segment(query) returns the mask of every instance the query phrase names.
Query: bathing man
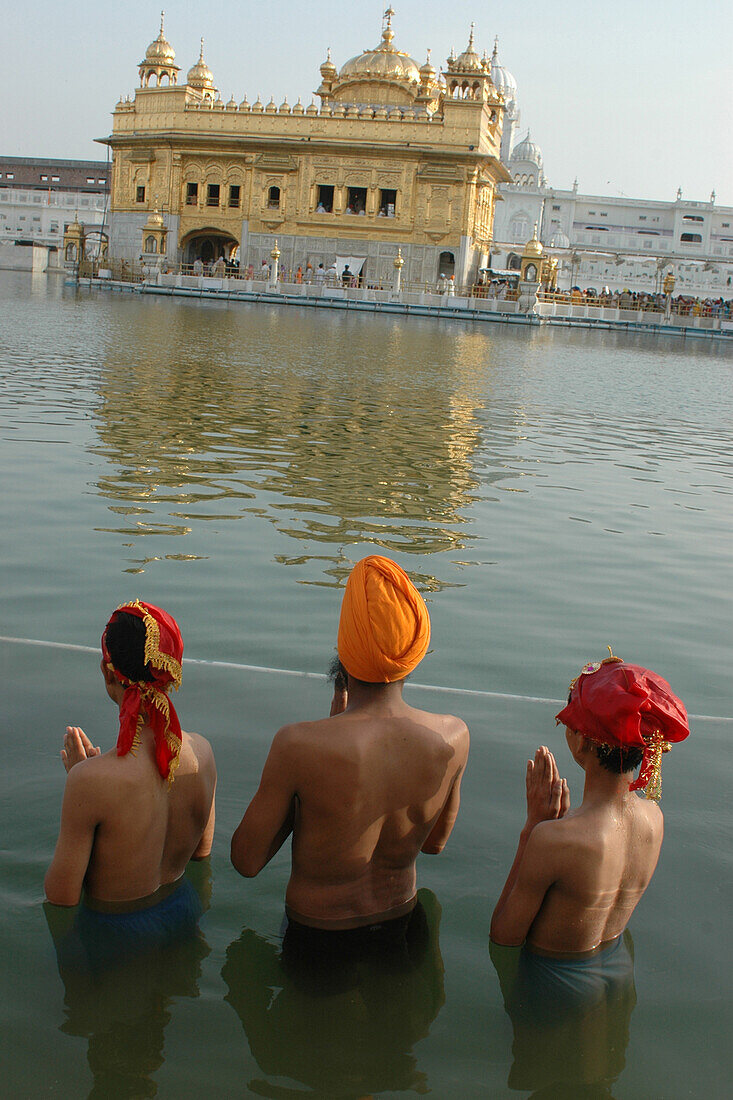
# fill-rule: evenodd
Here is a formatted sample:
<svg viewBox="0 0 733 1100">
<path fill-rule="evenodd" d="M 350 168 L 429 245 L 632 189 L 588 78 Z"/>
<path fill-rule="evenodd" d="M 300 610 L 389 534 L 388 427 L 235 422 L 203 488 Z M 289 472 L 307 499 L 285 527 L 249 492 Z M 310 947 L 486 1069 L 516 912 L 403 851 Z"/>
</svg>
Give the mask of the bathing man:
<svg viewBox="0 0 733 1100">
<path fill-rule="evenodd" d="M 527 766 L 527 820 L 521 833 L 517 853 L 491 922 L 491 938 L 496 944 L 525 945 L 533 953 L 559 958 L 583 959 L 616 945 L 652 877 L 663 838 L 663 816 L 656 802 L 661 794 L 661 755 L 690 734 L 686 711 L 665 680 L 650 671 L 612 656 L 585 666 L 572 684 L 567 705 L 555 718 L 566 727 L 566 740 L 572 756 L 586 774 L 581 807 L 571 812 L 568 783 L 560 777 L 552 753 L 542 746 Z M 641 764 L 639 778 L 629 784 L 632 771 Z M 643 788 L 649 801 L 640 800 L 635 792 Z"/>
<path fill-rule="evenodd" d="M 469 737 L 465 724 L 455 717 L 416 710 L 403 700 L 403 681 L 425 655 L 430 639 L 429 614 L 421 596 L 401 568 L 385 557 L 369 556 L 355 566 L 347 582 L 341 610 L 337 647 L 343 681 L 337 676 L 330 718 L 284 726 L 274 737 L 258 789 L 231 841 L 234 867 L 247 878 L 258 874 L 292 832 L 292 867 L 285 899 L 290 935 L 295 928 L 327 931 L 387 929 L 410 915 L 416 905 L 416 860 L 419 852 L 441 853 L 458 814 L 460 783 L 468 755 Z"/>
<path fill-rule="evenodd" d="M 211 746 L 202 736 L 182 732 L 168 691 L 180 685 L 183 644 L 176 621 L 163 610 L 137 600 L 116 609 L 103 633 L 101 669 L 107 693 L 119 709 L 119 734 L 116 747 L 103 754 L 78 727 L 68 727 L 61 755 L 67 774 L 58 844 L 44 882 L 47 900 L 59 906 L 75 906 L 85 890 L 85 903 L 91 910 L 132 916 L 132 911 L 144 910 L 149 926 L 152 908 L 170 909 L 188 861 L 208 856 L 213 840 L 216 772 Z"/>
</svg>

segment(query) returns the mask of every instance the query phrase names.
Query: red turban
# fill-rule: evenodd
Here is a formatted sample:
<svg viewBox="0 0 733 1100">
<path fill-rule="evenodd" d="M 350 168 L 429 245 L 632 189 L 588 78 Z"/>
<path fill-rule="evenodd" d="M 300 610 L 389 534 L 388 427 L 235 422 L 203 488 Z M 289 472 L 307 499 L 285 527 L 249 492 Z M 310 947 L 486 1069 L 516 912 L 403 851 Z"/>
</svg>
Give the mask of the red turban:
<svg viewBox="0 0 733 1100">
<path fill-rule="evenodd" d="M 572 683 L 569 704 L 556 715 L 556 721 L 597 743 L 625 749 L 642 748 L 643 756 L 638 779 L 630 785 L 630 790 L 645 788 L 647 797 L 658 799 L 661 793 L 661 755 L 670 749 L 671 743 L 683 741 L 689 734 L 687 714 L 682 701 L 674 695 L 668 683 L 654 672 L 612 656 L 602 661 L 587 664 Z"/>
<path fill-rule="evenodd" d="M 177 691 L 182 679 L 183 640 L 175 620 L 163 610 L 138 600 L 116 608 L 108 623 L 101 641 L 103 656 L 108 668 L 125 688 L 120 714 L 117 754 L 121 757 L 131 750 L 144 723 L 143 709 L 154 734 L 156 764 L 162 777 L 171 781 L 178 763 L 182 740 L 180 723 L 174 707 L 167 694 L 171 686 Z M 106 643 L 107 630 L 122 611 L 142 619 L 145 627 L 144 663 L 154 680 L 132 681 L 114 667 Z"/>
<path fill-rule="evenodd" d="M 430 639 L 429 613 L 423 599 L 404 571 L 394 562 L 384 557 L 372 555 L 357 563 L 348 579 L 341 608 L 337 647 L 340 661 L 353 678 L 371 683 L 387 683 L 404 679 L 417 665 L 426 653 Z"/>
</svg>

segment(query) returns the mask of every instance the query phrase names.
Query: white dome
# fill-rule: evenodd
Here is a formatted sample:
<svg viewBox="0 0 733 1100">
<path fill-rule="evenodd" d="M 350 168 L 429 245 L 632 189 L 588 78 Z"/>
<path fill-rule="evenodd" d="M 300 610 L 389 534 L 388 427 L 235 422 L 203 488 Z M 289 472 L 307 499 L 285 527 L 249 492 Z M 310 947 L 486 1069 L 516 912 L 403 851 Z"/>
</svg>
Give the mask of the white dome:
<svg viewBox="0 0 733 1100">
<path fill-rule="evenodd" d="M 565 249 L 570 247 L 570 240 L 563 230 L 558 230 L 552 235 L 551 246 Z"/>
<path fill-rule="evenodd" d="M 527 135 L 513 150 L 510 157 L 510 162 L 516 162 L 531 163 L 541 170 L 543 163 L 542 153 L 539 146 L 532 142 L 529 131 Z"/>
<path fill-rule="evenodd" d="M 492 65 L 491 70 L 492 80 L 498 91 L 502 93 L 507 101 L 515 100 L 517 96 L 517 85 L 515 79 L 508 69 L 500 65 Z"/>
<path fill-rule="evenodd" d="M 517 85 L 515 79 L 508 69 L 501 65 L 498 60 L 498 38 L 495 42 L 491 60 L 491 77 L 494 84 L 498 91 L 502 93 L 507 101 L 516 100 L 517 94 Z"/>
</svg>

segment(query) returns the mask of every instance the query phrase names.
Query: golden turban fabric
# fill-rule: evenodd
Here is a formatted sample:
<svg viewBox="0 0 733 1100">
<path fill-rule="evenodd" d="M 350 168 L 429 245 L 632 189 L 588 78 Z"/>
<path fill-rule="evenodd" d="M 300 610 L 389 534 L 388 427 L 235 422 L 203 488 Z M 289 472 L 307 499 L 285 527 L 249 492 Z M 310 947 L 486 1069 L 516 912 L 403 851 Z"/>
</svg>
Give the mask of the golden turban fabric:
<svg viewBox="0 0 733 1100">
<path fill-rule="evenodd" d="M 349 674 L 359 680 L 371 683 L 388 683 L 403 679 L 416 667 L 427 651 L 430 639 L 430 620 L 425 602 L 405 572 L 394 562 L 382 556 L 371 555 L 356 564 L 347 582 L 341 609 L 337 646 L 339 658 Z"/>
</svg>

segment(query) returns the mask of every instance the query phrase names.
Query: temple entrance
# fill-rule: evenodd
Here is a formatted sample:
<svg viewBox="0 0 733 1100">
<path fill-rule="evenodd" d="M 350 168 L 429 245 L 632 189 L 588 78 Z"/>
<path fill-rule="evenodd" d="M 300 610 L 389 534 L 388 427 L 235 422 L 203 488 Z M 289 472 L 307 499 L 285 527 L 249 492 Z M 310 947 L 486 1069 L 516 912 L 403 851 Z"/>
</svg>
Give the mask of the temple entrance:
<svg viewBox="0 0 733 1100">
<path fill-rule="evenodd" d="M 239 242 L 226 232 L 212 228 L 193 231 L 181 240 L 182 262 L 187 265 L 192 265 L 198 258 L 206 265 L 212 264 L 221 256 L 228 262 L 234 262 L 239 250 Z"/>
<path fill-rule="evenodd" d="M 439 256 L 438 277 L 445 275 L 449 280 L 455 271 L 455 257 L 453 252 L 449 251 L 442 251 Z"/>
</svg>

